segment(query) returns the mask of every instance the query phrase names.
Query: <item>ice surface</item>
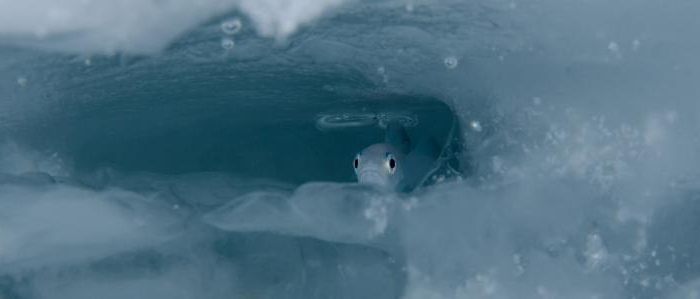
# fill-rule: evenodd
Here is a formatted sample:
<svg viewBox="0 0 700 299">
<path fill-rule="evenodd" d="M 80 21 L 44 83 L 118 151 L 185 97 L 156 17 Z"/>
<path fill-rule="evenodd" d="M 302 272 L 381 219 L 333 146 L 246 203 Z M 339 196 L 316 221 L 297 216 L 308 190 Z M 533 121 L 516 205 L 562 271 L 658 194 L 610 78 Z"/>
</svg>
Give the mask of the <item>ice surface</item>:
<svg viewBox="0 0 700 299">
<path fill-rule="evenodd" d="M 319 17 L 325 12 L 342 4 L 345 0 L 208 0 L 195 2 L 179 0 L 155 1 L 151 0 L 143 1 L 135 0 L 119 1 L 99 0 L 95 1 L 71 0 L 52 1 L 38 0 L 23 1 L 3 0 L 0 4 L 0 38 L 8 42 L 76 52 L 101 53 L 124 51 L 135 53 L 153 53 L 161 50 L 175 38 L 193 27 L 225 12 L 239 9 L 251 19 L 261 35 L 281 39 L 285 38 L 294 33 L 300 26 L 310 22 Z"/>
<path fill-rule="evenodd" d="M 26 268 L 110 255 L 121 251 L 164 242 L 174 235 L 176 226 L 180 222 L 178 217 L 169 213 L 170 209 L 143 196 L 120 190 L 109 190 L 98 192 L 60 184 L 26 180 L 24 184 L 16 184 L 4 177 L 0 194 L 1 217 L 0 224 L 0 262 L 3 272 Z"/>
<path fill-rule="evenodd" d="M 327 183 L 311 183 L 300 187 L 292 194 L 276 192 L 254 192 L 238 197 L 218 210 L 205 216 L 205 221 L 223 230 L 242 232 L 269 232 L 293 236 L 310 237 L 332 242 L 348 243 L 381 246 L 390 233 L 390 226 L 396 225 L 398 209 L 402 206 L 397 194 L 386 194 L 363 186 Z"/>
<path fill-rule="evenodd" d="M 691 298 L 699 295 L 700 261 L 698 183 L 700 65 L 696 1 L 625 1 L 392 1 L 0 1 L 0 282 L 0 298 L 100 298 L 104 297 L 201 298 Z M 397 98 L 414 107 L 418 97 L 443 100 L 461 122 L 461 169 L 467 176 L 461 180 L 434 179 L 435 184 L 408 195 L 397 196 L 350 184 L 355 143 L 374 142 L 380 131 L 361 117 L 377 115 L 361 107 Z M 418 113 L 415 130 L 441 124 L 435 115 Z M 319 132 L 315 122 L 326 115 L 346 126 Z M 222 30 L 221 23 L 239 17 L 243 28 L 234 34 Z M 222 50 L 222 38 L 235 41 L 232 49 Z M 356 111 L 360 119 L 342 117 L 343 111 Z"/>
</svg>

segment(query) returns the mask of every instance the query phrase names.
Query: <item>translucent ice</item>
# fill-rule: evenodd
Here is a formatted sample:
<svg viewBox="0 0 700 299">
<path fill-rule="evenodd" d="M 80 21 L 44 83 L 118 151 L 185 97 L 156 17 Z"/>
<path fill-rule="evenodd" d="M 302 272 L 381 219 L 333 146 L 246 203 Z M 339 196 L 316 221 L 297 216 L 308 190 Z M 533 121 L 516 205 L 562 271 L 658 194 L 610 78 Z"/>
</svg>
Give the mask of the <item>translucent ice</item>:
<svg viewBox="0 0 700 299">
<path fill-rule="evenodd" d="M 396 195 L 382 193 L 363 186 L 331 183 L 311 183 L 300 187 L 291 194 L 276 192 L 253 192 L 237 198 L 221 208 L 205 216 L 205 221 L 219 228 L 230 231 L 247 232 L 268 232 L 294 236 L 310 237 L 333 242 L 375 245 L 379 245 L 387 237 L 388 231 L 393 224 L 398 199 Z"/>
<path fill-rule="evenodd" d="M 3 8 L 0 12 L 0 40 L 25 45 L 79 52 L 105 52 L 126 51 L 134 53 L 153 53 L 163 49 L 175 38 L 194 26 L 204 22 L 216 15 L 239 8 L 251 18 L 261 35 L 281 39 L 293 34 L 299 27 L 312 21 L 328 10 L 342 4 L 344 0 L 301 1 L 279 0 L 210 0 L 193 2 L 180 0 L 152 1 L 129 0 L 116 2 L 105 0 L 92 1 L 74 0 L 56 1 L 38 0 L 22 1 L 2 0 L 0 4 Z"/>
<path fill-rule="evenodd" d="M 0 264 L 3 272 L 21 268 L 69 262 L 108 255 L 126 250 L 159 243 L 170 239 L 173 235 L 172 228 L 179 223 L 179 218 L 169 213 L 168 209 L 144 196 L 116 189 L 98 192 L 61 184 L 41 181 L 22 185 L 8 184 L 7 178 L 4 183 L 0 182 Z"/>
</svg>

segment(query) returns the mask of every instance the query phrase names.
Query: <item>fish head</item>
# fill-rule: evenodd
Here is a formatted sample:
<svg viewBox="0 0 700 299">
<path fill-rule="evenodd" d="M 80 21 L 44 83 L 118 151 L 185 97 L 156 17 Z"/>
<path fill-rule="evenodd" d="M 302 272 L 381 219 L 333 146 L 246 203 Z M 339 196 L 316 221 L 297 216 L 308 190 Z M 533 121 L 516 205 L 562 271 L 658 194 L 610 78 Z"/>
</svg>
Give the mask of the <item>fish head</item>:
<svg viewBox="0 0 700 299">
<path fill-rule="evenodd" d="M 388 190 L 396 190 L 404 175 L 402 167 L 404 157 L 403 153 L 398 151 L 395 147 L 385 143 L 380 143 L 369 146 L 358 153 L 353 161 L 353 165 L 358 183 L 362 184 L 371 185 Z"/>
</svg>

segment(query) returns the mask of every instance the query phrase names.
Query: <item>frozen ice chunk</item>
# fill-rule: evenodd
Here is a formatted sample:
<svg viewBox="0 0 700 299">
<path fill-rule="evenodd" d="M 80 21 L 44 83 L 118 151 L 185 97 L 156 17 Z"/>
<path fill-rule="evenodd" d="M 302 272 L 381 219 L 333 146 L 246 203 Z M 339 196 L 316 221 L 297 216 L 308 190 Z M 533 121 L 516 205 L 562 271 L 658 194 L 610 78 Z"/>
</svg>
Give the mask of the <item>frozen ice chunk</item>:
<svg viewBox="0 0 700 299">
<path fill-rule="evenodd" d="M 0 184 L 0 271 L 12 271 L 16 267 L 28 267 L 74 261 L 80 259 L 97 257 L 142 246 L 156 244 L 171 237 L 169 228 L 178 223 L 178 219 L 161 206 L 138 194 L 114 189 L 100 192 L 57 184 L 44 184 L 37 182 L 33 184 Z"/>
<path fill-rule="evenodd" d="M 320 183 L 310 183 L 300 187 L 291 194 L 284 192 L 252 192 L 237 198 L 223 207 L 205 216 L 205 222 L 224 230 L 242 232 L 269 232 L 302 237 L 310 237 L 333 242 L 379 245 L 385 238 L 395 216 L 398 199 L 394 194 L 379 192 L 367 187 L 354 184 Z"/>
<path fill-rule="evenodd" d="M 24 147 L 14 142 L 0 142 L 0 174 L 5 173 L 11 175 L 17 175 L 29 173 L 37 173 L 42 172 L 54 176 L 67 176 L 68 172 L 60 156 L 56 153 L 46 155 Z"/>
<path fill-rule="evenodd" d="M 586 265 L 589 269 L 593 270 L 597 270 L 605 267 L 605 264 L 609 258 L 607 249 L 600 234 L 596 233 L 592 233 L 587 236 L 586 241 L 585 250 L 583 253 L 586 259 Z"/>
<path fill-rule="evenodd" d="M 263 36 L 282 39 L 292 34 L 301 26 L 321 17 L 325 12 L 342 4 L 345 0 L 239 0 L 218 0 L 188 1 L 179 0 L 147 1 L 138 0 L 106 1 L 65 0 L 58 2 L 51 0 L 31 0 L 29 1 L 0 1 L 0 42 L 13 43 L 74 52 L 110 52 L 123 51 L 134 53 L 152 53 L 160 51 L 181 34 L 217 15 L 237 8 L 251 18 L 259 34 Z"/>
<path fill-rule="evenodd" d="M 244 179 L 221 173 L 206 172 L 177 175 L 165 175 L 149 173 L 127 174 L 106 168 L 101 170 L 96 176 L 80 181 L 95 188 L 102 188 L 115 187 L 141 194 L 157 194 L 160 201 L 166 202 L 171 206 L 176 205 L 193 209 L 197 211 L 209 211 L 225 204 L 232 199 L 247 193 L 254 191 L 293 190 L 293 186 L 288 184 L 266 179 Z"/>
</svg>

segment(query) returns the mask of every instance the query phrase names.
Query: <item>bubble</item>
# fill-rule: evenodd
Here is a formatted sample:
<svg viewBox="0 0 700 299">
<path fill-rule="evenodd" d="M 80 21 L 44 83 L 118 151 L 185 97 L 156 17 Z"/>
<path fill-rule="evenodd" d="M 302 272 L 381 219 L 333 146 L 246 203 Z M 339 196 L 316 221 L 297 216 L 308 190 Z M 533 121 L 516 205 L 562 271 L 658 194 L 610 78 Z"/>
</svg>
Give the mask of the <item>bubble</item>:
<svg viewBox="0 0 700 299">
<path fill-rule="evenodd" d="M 377 68 L 377 73 L 382 77 L 382 81 L 385 83 L 388 83 L 389 79 L 388 74 L 387 76 L 385 67 L 381 66 Z"/>
<path fill-rule="evenodd" d="M 481 132 L 482 131 L 482 127 L 479 121 L 474 120 L 472 121 L 471 121 L 469 125 L 471 129 L 477 132 Z"/>
<path fill-rule="evenodd" d="M 551 293 L 546 287 L 542 286 L 538 286 L 536 289 L 536 290 L 538 294 L 541 298 L 551 298 L 553 297 Z"/>
<path fill-rule="evenodd" d="M 619 52 L 619 46 L 616 42 L 612 41 L 608 44 L 608 49 L 613 52 Z"/>
<path fill-rule="evenodd" d="M 542 101 L 543 100 L 539 97 L 533 97 L 533 104 L 536 105 L 541 105 Z"/>
<path fill-rule="evenodd" d="M 635 51 L 637 51 L 641 45 L 641 44 L 640 40 L 636 39 L 634 41 L 633 39 L 632 45 L 632 49 Z"/>
<path fill-rule="evenodd" d="M 675 123 L 678 117 L 678 115 L 676 111 L 670 110 L 672 111 L 667 111 L 664 116 L 665 120 L 669 123 Z"/>
<path fill-rule="evenodd" d="M 46 28 L 42 26 L 34 29 L 34 34 L 36 38 L 40 39 L 44 39 L 49 33 L 49 32 Z"/>
<path fill-rule="evenodd" d="M 87 66 L 91 66 L 92 64 L 92 62 L 90 58 L 86 58 L 84 61 L 84 65 Z"/>
<path fill-rule="evenodd" d="M 519 276 L 525 273 L 525 267 L 523 266 L 522 257 L 518 254 L 514 254 L 513 257 L 513 262 L 516 267 L 515 272 L 516 276 Z"/>
<path fill-rule="evenodd" d="M 453 69 L 457 67 L 459 62 L 457 58 L 453 56 L 449 56 L 444 59 L 444 65 L 449 69 Z"/>
<path fill-rule="evenodd" d="M 382 66 L 381 66 L 377 68 L 377 73 L 380 75 L 384 75 L 386 73 L 386 69 Z"/>
<path fill-rule="evenodd" d="M 322 131 L 347 128 L 368 126 L 372 126 L 376 125 L 382 128 L 386 128 L 387 124 L 393 122 L 397 122 L 406 127 L 413 127 L 418 124 L 418 120 L 416 116 L 411 113 L 399 111 L 389 112 L 378 112 L 378 113 L 354 111 L 346 111 L 348 112 L 332 113 L 326 113 L 318 115 L 316 121 L 317 128 Z"/>
<path fill-rule="evenodd" d="M 221 46 L 226 50 L 231 50 L 234 48 L 235 44 L 234 40 L 229 38 L 225 38 L 221 40 Z"/>
<path fill-rule="evenodd" d="M 376 124 L 376 118 L 374 113 L 356 113 L 349 112 L 345 113 L 339 113 L 323 114 L 318 116 L 316 123 L 318 129 L 323 131 L 326 130 L 354 127 L 370 126 Z"/>
<path fill-rule="evenodd" d="M 237 34 L 242 28 L 242 23 L 240 19 L 236 18 L 234 19 L 230 19 L 225 21 L 221 23 L 221 29 L 225 34 L 232 35 Z"/>
<path fill-rule="evenodd" d="M 414 11 L 414 7 L 413 3 L 410 2 L 406 4 L 405 7 L 406 12 L 410 12 L 409 13 Z"/>
<path fill-rule="evenodd" d="M 621 56 L 620 47 L 618 43 L 614 41 L 610 41 L 607 48 L 617 59 L 621 58 Z"/>
<path fill-rule="evenodd" d="M 20 77 L 17 78 L 17 84 L 22 87 L 25 87 L 27 85 L 28 81 L 29 80 L 25 77 L 20 76 Z"/>
</svg>

